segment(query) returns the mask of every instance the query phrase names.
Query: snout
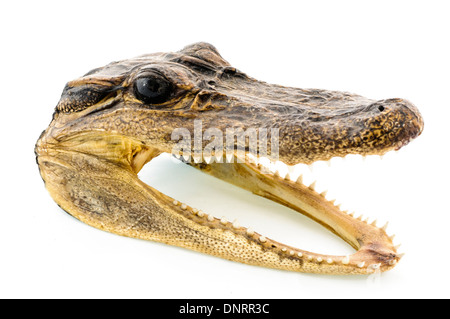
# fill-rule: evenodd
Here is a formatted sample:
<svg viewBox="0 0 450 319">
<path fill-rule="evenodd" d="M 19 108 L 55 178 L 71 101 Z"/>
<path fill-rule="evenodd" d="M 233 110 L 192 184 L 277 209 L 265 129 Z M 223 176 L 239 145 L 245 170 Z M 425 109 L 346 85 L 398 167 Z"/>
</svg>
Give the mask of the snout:
<svg viewBox="0 0 450 319">
<path fill-rule="evenodd" d="M 408 142 L 418 136 L 422 133 L 424 127 L 424 123 L 423 118 L 418 109 L 414 104 L 407 100 L 398 98 L 393 99 L 388 99 L 380 101 L 381 102 L 378 106 L 380 112 L 390 112 L 391 117 L 400 119 L 397 123 L 401 123 L 403 129 L 405 133 L 405 140 Z"/>
</svg>

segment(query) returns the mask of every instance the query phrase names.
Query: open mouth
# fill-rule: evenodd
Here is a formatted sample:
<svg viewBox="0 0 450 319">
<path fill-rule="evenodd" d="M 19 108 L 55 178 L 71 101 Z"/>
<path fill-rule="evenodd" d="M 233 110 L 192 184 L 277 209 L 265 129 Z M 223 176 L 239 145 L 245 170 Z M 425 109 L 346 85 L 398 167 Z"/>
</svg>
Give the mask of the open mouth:
<svg viewBox="0 0 450 319">
<path fill-rule="evenodd" d="M 91 226 L 120 235 L 166 243 L 238 262 L 265 267 L 303 272 L 335 274 L 364 274 L 392 269 L 402 257 L 386 232 L 386 225 L 381 227 L 342 208 L 313 182 L 293 173 L 296 166 L 316 163 L 350 155 L 381 155 L 404 146 L 423 131 L 423 120 L 418 110 L 411 102 L 399 98 L 374 100 L 346 92 L 287 87 L 259 81 L 236 69 L 223 59 L 212 45 L 198 42 L 174 53 L 157 53 L 111 63 L 67 84 L 49 127 L 38 140 L 35 150 L 41 175 L 53 199 L 68 213 Z M 333 255 L 316 253 L 278 242 L 263 233 L 223 217 L 218 217 L 165 194 L 139 180 L 137 175 L 144 165 L 162 153 L 173 153 L 176 146 L 183 150 L 194 145 L 194 155 L 184 159 L 185 163 L 205 173 L 289 208 L 310 218 L 341 238 L 357 251 L 353 254 Z M 264 156 L 282 161 L 281 167 Z M 202 156 L 196 157 L 197 149 L 203 149 Z M 216 155 L 220 162 L 204 155 Z"/>
<path fill-rule="evenodd" d="M 273 162 L 266 158 L 259 158 L 248 154 L 238 164 L 236 160 L 216 164 L 211 157 L 204 158 L 200 163 L 188 162 L 187 164 L 206 173 L 290 208 L 314 220 L 347 242 L 357 252 L 349 255 L 332 255 L 316 253 L 279 242 L 252 228 L 242 226 L 237 219 L 220 216 L 214 216 L 209 212 L 189 205 L 175 198 L 167 197 L 173 209 L 182 216 L 200 225 L 223 231 L 231 236 L 242 237 L 256 247 L 266 252 L 277 264 L 289 260 L 300 261 L 305 272 L 332 273 L 338 271 L 342 273 L 357 273 L 366 274 L 378 271 L 385 271 L 394 267 L 404 254 L 398 253 L 398 246 L 394 246 L 393 236 L 389 236 L 386 232 L 387 223 L 380 227 L 377 222 L 343 209 L 339 203 L 327 195 L 327 191 L 322 188 L 317 187 L 317 182 L 301 173 L 311 169 L 312 165 L 300 165 L 290 166 L 280 162 Z M 380 157 L 376 155 L 368 157 Z"/>
</svg>

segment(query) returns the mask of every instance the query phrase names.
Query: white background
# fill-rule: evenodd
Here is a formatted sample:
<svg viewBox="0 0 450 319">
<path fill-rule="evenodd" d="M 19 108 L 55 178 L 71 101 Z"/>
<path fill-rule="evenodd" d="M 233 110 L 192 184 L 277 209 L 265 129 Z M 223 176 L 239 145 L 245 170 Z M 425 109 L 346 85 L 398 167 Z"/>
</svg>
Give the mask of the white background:
<svg viewBox="0 0 450 319">
<path fill-rule="evenodd" d="M 449 206 L 448 202 L 450 105 L 449 99 L 450 7 L 446 1 L 229 1 L 56 1 L 3 1 L 0 8 L 1 56 L 1 127 L 0 297 L 119 298 L 370 298 L 449 297 Z M 344 162 L 334 161 L 330 168 L 317 165 L 313 173 L 321 176 L 317 186 L 326 188 L 346 206 L 383 223 L 389 221 L 388 233 L 396 235 L 395 241 L 406 255 L 394 270 L 379 276 L 323 276 L 266 269 L 240 264 L 166 245 L 116 236 L 82 224 L 62 211 L 50 198 L 38 173 L 33 151 L 38 136 L 47 126 L 65 83 L 97 67 L 112 61 L 158 51 L 175 51 L 198 40 L 212 43 L 232 65 L 254 77 L 268 82 L 298 87 L 331 89 L 354 92 L 374 99 L 401 97 L 411 101 L 421 110 L 426 126 L 422 135 L 398 153 L 389 153 L 383 161 L 370 159 L 364 162 L 354 159 Z M 214 179 L 163 156 L 150 163 L 140 175 L 147 183 L 176 198 L 216 216 L 239 217 L 240 223 L 279 241 L 317 252 L 336 254 L 345 254 L 353 252 L 345 243 L 308 219 L 290 210 Z"/>
</svg>

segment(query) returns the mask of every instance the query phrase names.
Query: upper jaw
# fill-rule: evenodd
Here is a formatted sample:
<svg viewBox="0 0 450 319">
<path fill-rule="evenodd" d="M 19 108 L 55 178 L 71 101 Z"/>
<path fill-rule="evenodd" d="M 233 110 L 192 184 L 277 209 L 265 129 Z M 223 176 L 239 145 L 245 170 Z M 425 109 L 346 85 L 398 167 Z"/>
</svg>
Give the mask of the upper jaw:
<svg viewBox="0 0 450 319">
<path fill-rule="evenodd" d="M 115 93 L 108 103 L 107 108 L 100 104 L 75 114 L 65 114 L 57 117 L 53 124 L 62 130 L 66 124 L 74 130 L 80 116 L 81 124 L 77 130 L 84 131 L 82 117 L 90 117 L 88 129 L 95 127 L 94 120 L 100 111 L 111 112 L 123 110 L 146 112 L 152 117 L 152 112 L 123 99 L 131 94 L 126 92 L 134 76 L 149 65 L 160 65 L 161 71 L 174 73 L 173 78 L 183 79 L 183 83 L 176 84 L 189 91 L 186 97 L 172 110 L 162 110 L 167 118 L 173 119 L 172 130 L 185 123 L 191 129 L 193 123 L 189 119 L 203 120 L 203 129 L 214 127 L 220 129 L 225 134 L 227 128 L 236 127 L 246 130 L 250 128 L 259 129 L 278 129 L 278 155 L 280 160 L 291 165 L 302 163 L 309 164 L 316 161 L 327 160 L 337 156 L 342 157 L 348 154 L 381 155 L 391 150 L 400 148 L 419 135 L 423 129 L 423 120 L 417 108 L 408 101 L 401 99 L 371 100 L 358 95 L 345 92 L 284 87 L 255 80 L 231 67 L 213 50 L 214 63 L 209 64 L 216 72 L 201 74 L 196 71 L 188 71 L 184 63 L 200 63 L 198 59 L 185 61 L 189 54 L 203 48 L 205 44 L 187 48 L 179 53 L 168 55 L 157 54 L 111 64 L 92 72 L 77 80 L 69 82 L 69 87 L 95 86 L 105 94 Z M 110 128 L 117 132 L 121 132 L 111 119 Z M 59 106 L 63 106 L 68 97 L 63 95 Z M 145 136 L 134 136 L 145 141 Z M 268 150 L 272 146 L 269 138 Z M 124 135 L 130 135 L 128 130 Z"/>
<path fill-rule="evenodd" d="M 257 129 L 278 129 L 278 155 L 280 160 L 291 165 L 302 163 L 310 164 L 316 161 L 325 161 L 335 157 L 343 157 L 349 154 L 374 155 L 383 155 L 392 150 L 397 150 L 421 134 L 423 127 L 423 119 L 417 108 L 409 101 L 397 98 L 376 101 L 354 94 L 343 92 L 312 89 L 302 89 L 278 86 L 259 81 L 240 73 L 238 76 L 228 75 L 210 85 L 200 90 L 203 99 L 195 99 L 188 110 L 184 110 L 183 114 L 195 114 L 195 118 L 204 121 L 204 128 L 217 127 L 225 134 L 226 128 Z M 208 109 L 201 104 L 208 104 Z M 271 142 L 269 137 L 268 150 Z"/>
<path fill-rule="evenodd" d="M 374 155 L 383 155 L 392 150 L 397 150 L 406 145 L 413 139 L 420 135 L 423 129 L 423 120 L 416 107 L 406 100 L 396 99 L 372 101 L 366 104 L 347 108 L 347 114 L 333 116 L 332 112 L 329 116 L 311 120 L 297 119 L 293 117 L 292 123 L 280 128 L 280 137 L 279 154 L 280 160 L 291 165 L 301 163 L 310 164 L 317 161 L 327 161 L 334 157 L 343 157 L 349 154 Z"/>
</svg>

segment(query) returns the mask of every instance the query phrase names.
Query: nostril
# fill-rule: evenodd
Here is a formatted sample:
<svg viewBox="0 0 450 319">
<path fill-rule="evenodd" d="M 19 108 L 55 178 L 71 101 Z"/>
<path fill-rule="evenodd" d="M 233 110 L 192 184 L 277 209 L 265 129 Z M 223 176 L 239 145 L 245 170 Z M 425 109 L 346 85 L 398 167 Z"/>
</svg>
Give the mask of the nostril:
<svg viewBox="0 0 450 319">
<path fill-rule="evenodd" d="M 378 105 L 378 109 L 381 113 L 382 112 L 385 110 L 385 107 L 381 105 L 379 107 Z"/>
</svg>

